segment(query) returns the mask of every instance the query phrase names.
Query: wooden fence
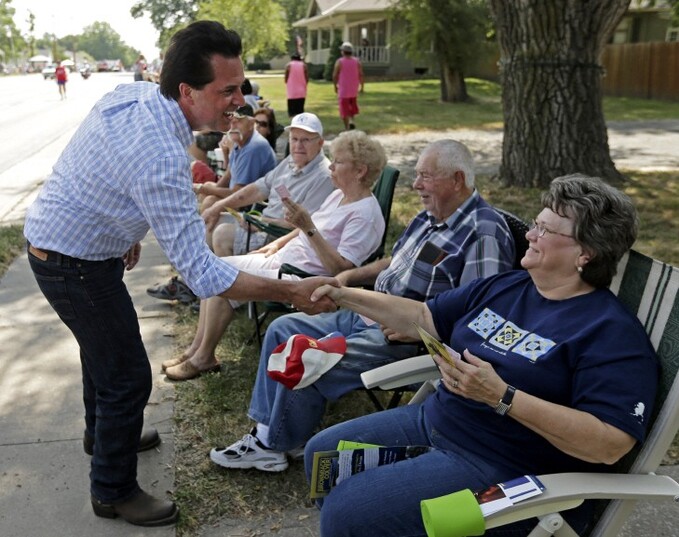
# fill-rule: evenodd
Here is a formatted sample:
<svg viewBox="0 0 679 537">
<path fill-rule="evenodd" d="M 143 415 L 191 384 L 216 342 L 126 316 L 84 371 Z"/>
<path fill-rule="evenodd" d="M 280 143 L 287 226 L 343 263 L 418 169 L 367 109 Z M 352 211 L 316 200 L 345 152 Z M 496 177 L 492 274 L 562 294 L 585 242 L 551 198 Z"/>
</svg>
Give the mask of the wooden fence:
<svg viewBox="0 0 679 537">
<path fill-rule="evenodd" d="M 605 49 L 601 60 L 605 70 L 605 75 L 602 81 L 602 87 L 605 95 L 656 99 L 679 100 L 679 42 L 648 42 L 642 43 L 608 45 Z"/>
<path fill-rule="evenodd" d="M 602 89 L 605 95 L 612 96 L 672 100 L 679 100 L 679 42 L 648 42 L 629 44 L 612 44 L 605 47 L 601 60 L 605 73 L 602 82 Z M 468 75 L 499 81 L 497 62 L 500 55 L 496 52 L 492 55 L 479 58 L 476 66 Z"/>
</svg>

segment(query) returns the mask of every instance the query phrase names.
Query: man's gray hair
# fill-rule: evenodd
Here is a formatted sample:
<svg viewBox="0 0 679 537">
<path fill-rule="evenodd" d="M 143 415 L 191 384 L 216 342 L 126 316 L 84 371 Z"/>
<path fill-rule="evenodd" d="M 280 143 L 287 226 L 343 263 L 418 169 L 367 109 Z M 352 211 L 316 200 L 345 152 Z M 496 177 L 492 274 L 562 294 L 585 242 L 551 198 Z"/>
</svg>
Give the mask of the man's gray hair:
<svg viewBox="0 0 679 537">
<path fill-rule="evenodd" d="M 464 173 L 465 179 L 465 183 L 468 188 L 473 189 L 475 182 L 475 172 L 473 156 L 470 151 L 463 143 L 450 139 L 441 139 L 433 142 L 427 145 L 423 151 L 423 154 L 433 151 L 436 155 L 436 160 L 437 172 L 452 177 L 455 172 L 460 171 Z"/>
</svg>

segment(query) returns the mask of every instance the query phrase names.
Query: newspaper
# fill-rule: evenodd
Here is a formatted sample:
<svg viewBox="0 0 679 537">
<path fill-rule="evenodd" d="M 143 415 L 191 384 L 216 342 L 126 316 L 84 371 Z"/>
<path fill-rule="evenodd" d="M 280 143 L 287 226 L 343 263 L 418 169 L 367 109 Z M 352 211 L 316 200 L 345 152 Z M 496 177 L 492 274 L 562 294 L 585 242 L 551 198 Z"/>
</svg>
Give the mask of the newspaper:
<svg viewBox="0 0 679 537">
<path fill-rule="evenodd" d="M 482 491 L 473 493 L 479 503 L 482 513 L 484 517 L 510 506 L 518 502 L 540 494 L 545 490 L 544 486 L 536 476 L 532 475 L 525 475 L 506 482 L 494 485 Z"/>
<path fill-rule="evenodd" d="M 429 446 L 379 446 L 351 443 L 343 441 L 339 443 L 338 448 L 350 448 L 328 451 L 314 452 L 310 490 L 310 498 L 314 499 L 326 496 L 334 486 L 350 476 L 365 470 L 407 459 L 416 457 L 431 450 Z"/>
</svg>

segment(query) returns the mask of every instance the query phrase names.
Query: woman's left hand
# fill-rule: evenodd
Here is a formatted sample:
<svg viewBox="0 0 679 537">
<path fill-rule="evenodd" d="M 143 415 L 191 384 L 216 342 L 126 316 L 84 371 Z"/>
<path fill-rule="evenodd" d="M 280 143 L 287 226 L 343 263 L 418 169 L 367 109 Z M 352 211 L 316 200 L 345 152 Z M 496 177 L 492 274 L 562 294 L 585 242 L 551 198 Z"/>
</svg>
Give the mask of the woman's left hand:
<svg viewBox="0 0 679 537">
<path fill-rule="evenodd" d="M 266 255 L 264 257 L 269 257 L 277 253 L 279 249 L 277 244 L 274 242 L 263 245 L 261 248 L 260 248 L 249 253 L 253 254 L 257 253 Z"/>
<path fill-rule="evenodd" d="M 464 359 L 457 362 L 455 367 L 449 364 L 446 360 L 436 355 L 434 359 L 439 367 L 445 387 L 451 392 L 469 399 L 487 404 L 494 407 L 506 391 L 507 383 L 503 381 L 490 364 L 474 355 L 465 349 L 463 353 Z"/>
<path fill-rule="evenodd" d="M 307 232 L 313 228 L 313 222 L 308 212 L 305 208 L 288 198 L 284 198 L 282 201 L 286 208 L 285 217 L 286 221 L 302 231 Z"/>
</svg>

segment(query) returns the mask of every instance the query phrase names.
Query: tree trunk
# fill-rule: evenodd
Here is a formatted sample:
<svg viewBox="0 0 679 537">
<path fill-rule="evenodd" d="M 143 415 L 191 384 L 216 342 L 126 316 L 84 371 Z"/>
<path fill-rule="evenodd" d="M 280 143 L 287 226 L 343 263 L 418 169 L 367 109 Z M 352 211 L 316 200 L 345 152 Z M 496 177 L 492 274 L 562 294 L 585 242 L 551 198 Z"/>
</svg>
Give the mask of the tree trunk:
<svg viewBox="0 0 679 537">
<path fill-rule="evenodd" d="M 464 102 L 468 100 L 468 95 L 463 74 L 459 70 L 451 69 L 450 66 L 440 62 L 441 96 L 441 101 L 446 102 Z"/>
<path fill-rule="evenodd" d="M 610 157 L 606 127 L 602 107 L 601 78 L 604 73 L 599 61 L 603 48 L 629 5 L 629 0 L 491 0 L 501 52 L 500 66 L 504 115 L 503 157 L 499 175 L 506 183 L 519 186 L 546 187 L 554 177 L 577 172 L 600 177 L 610 182 L 619 182 L 623 177 L 616 169 Z"/>
</svg>

